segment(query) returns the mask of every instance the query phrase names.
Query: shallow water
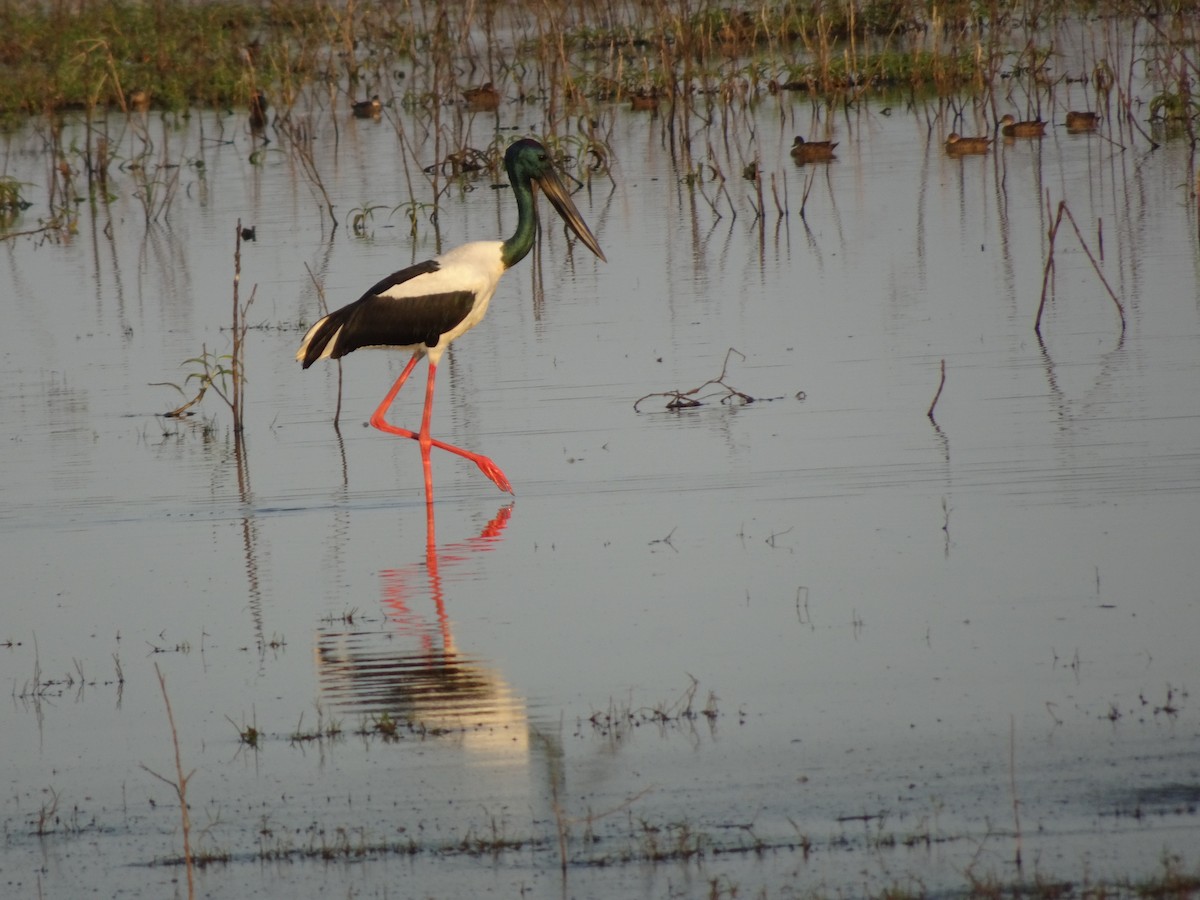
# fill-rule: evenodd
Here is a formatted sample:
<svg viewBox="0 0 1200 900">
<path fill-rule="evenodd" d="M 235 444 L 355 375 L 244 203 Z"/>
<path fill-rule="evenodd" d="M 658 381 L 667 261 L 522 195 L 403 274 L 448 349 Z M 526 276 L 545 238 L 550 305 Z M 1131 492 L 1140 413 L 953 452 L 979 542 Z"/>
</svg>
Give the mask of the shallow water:
<svg viewBox="0 0 1200 900">
<path fill-rule="evenodd" d="M 298 368 L 292 353 L 320 305 L 307 265 L 336 307 L 383 275 L 439 250 L 428 221 L 410 241 L 402 214 L 377 213 L 363 238 L 329 227 L 306 182 L 276 145 L 257 166 L 239 119 L 201 114 L 153 135 L 185 164 L 168 219 L 149 226 L 127 180 L 62 243 L 25 238 L 3 242 L 0 412 L 6 425 L 0 523 L 7 598 L 0 624 L 0 669 L 13 694 L 0 731 L 0 876 L 15 896 L 185 896 L 177 800 L 173 748 L 155 666 L 165 675 L 189 787 L 194 847 L 229 859 L 197 875 L 204 896 L 691 896 L 876 892 L 892 884 L 953 889 L 973 878 L 1135 879 L 1160 874 L 1165 852 L 1197 864 L 1200 736 L 1195 700 L 1200 469 L 1200 305 L 1193 163 L 1181 142 L 1119 148 L 1113 131 L 998 144 L 987 157 L 948 158 L 924 114 L 869 105 L 832 123 L 838 160 L 798 168 L 787 155 L 794 133 L 814 133 L 806 103 L 778 94 L 742 117 L 756 132 L 711 149 L 728 182 L 687 185 L 666 151 L 661 118 L 613 110 L 614 174 L 576 197 L 610 262 L 601 265 L 546 218 L 541 251 L 506 276 L 485 322 L 445 357 L 433 433 L 494 457 L 515 483 L 516 499 L 503 496 L 467 462 L 435 454 L 436 505 L 427 521 L 417 448 L 362 426 L 405 360 L 379 351 L 346 358 L 341 432 L 333 429 L 337 367 Z M 242 298 L 255 289 L 248 336 L 246 430 L 241 466 L 220 400 L 202 401 L 215 432 L 163 418 L 200 347 L 228 353 L 235 222 L 258 229 L 242 250 Z M 318 141 L 318 160 L 338 211 L 407 200 L 393 127 L 346 119 L 338 146 Z M 512 195 L 483 181 L 442 201 L 440 246 L 510 233 Z M 1042 342 L 1033 331 L 1054 208 L 1064 199 L 1127 316 L 1126 330 L 1068 222 L 1060 229 Z M 731 346 L 725 382 L 755 399 L 677 411 L 652 394 L 693 388 L 720 374 Z M 4 166 L 38 196 L 47 179 L 37 131 L 8 136 Z M 473 144 L 537 126 L 528 109 L 510 105 L 470 123 Z M 766 218 L 753 217 L 753 184 L 737 173 L 757 153 L 766 183 Z M 391 418 L 416 425 L 422 392 L 409 387 Z M 263 735 L 257 752 L 237 740 L 250 724 Z M 946 385 L 928 418 L 945 359 Z"/>
</svg>

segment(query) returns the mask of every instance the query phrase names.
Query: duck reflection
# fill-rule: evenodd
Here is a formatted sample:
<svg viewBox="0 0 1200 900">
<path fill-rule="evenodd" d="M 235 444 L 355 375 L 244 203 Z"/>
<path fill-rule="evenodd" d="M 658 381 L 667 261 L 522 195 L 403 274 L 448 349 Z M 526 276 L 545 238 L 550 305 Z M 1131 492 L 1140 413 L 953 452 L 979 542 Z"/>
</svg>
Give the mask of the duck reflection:
<svg viewBox="0 0 1200 900">
<path fill-rule="evenodd" d="M 500 673 L 483 660 L 461 652 L 454 639 L 451 621 L 446 611 L 441 570 L 466 568 L 477 555 L 496 548 L 513 511 L 511 505 L 502 506 L 476 537 L 437 547 L 433 499 L 426 499 L 427 538 L 425 560 L 381 571 L 381 605 L 386 617 L 386 628 L 357 628 L 351 617 L 320 630 L 315 651 L 322 704 L 342 712 L 362 715 L 382 736 L 447 735 L 459 740 L 467 749 L 486 756 L 489 761 L 524 762 L 528 754 L 529 730 L 524 700 L 515 694 Z M 432 615 L 419 609 L 431 599 Z"/>
</svg>

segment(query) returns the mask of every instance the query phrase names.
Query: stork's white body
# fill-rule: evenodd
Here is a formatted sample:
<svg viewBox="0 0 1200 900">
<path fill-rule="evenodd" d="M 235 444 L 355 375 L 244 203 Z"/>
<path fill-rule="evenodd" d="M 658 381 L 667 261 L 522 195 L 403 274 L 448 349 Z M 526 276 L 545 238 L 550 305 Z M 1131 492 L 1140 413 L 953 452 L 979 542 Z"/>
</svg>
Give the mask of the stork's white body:
<svg viewBox="0 0 1200 900">
<path fill-rule="evenodd" d="M 430 312 L 429 306 L 439 304 L 439 298 L 472 295 L 470 305 L 463 317 L 437 333 L 439 339 L 432 346 L 426 341 L 395 343 L 385 341 L 361 343 L 356 341 L 349 350 L 343 341 L 344 324 L 340 326 L 314 360 L 340 357 L 351 349 L 366 348 L 403 349 L 427 356 L 436 365 L 449 344 L 483 320 L 500 279 L 504 272 L 500 241 L 476 241 L 459 246 L 422 265 L 436 268 L 396 282 L 378 293 L 368 292 L 357 302 L 364 304 L 356 327 L 369 330 L 373 320 L 380 323 L 395 319 L 409 321 Z M 326 320 L 322 319 L 310 328 L 295 356 L 304 362 L 311 341 Z M 387 327 L 371 330 L 382 338 L 387 332 Z"/>
</svg>

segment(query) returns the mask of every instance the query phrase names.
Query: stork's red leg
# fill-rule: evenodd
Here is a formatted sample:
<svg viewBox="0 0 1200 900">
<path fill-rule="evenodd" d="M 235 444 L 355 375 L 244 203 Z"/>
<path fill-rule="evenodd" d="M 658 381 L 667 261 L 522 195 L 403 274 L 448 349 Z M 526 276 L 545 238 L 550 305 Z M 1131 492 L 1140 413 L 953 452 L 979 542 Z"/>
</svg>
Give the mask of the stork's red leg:
<svg viewBox="0 0 1200 900">
<path fill-rule="evenodd" d="M 406 382 L 411 372 L 420 358 L 420 353 L 414 353 L 390 391 L 372 415 L 369 421 L 372 426 L 383 431 L 408 437 L 415 437 L 412 432 L 396 428 L 385 421 L 384 416 L 400 390 Z"/>
<path fill-rule="evenodd" d="M 417 433 L 391 425 L 384 417 L 421 355 L 414 354 L 389 392 L 370 419 L 370 424 L 381 431 L 417 440 L 420 446 L 425 473 L 427 497 L 432 497 L 432 480 L 429 462 L 429 449 L 435 447 L 451 452 L 475 463 L 485 475 L 503 491 L 513 493 L 511 484 L 501 469 L 490 458 L 430 437 L 430 426 L 436 376 L 436 365 L 430 364 L 428 373 L 425 403 L 422 418 L 421 431 Z"/>
</svg>

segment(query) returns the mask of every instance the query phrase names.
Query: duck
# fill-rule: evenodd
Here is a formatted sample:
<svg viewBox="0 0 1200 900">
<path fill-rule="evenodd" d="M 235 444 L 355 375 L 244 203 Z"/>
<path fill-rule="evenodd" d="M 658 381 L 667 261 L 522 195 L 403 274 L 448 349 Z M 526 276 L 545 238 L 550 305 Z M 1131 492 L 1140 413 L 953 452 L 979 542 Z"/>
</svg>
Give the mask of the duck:
<svg viewBox="0 0 1200 900">
<path fill-rule="evenodd" d="M 462 93 L 469 109 L 473 111 L 490 111 L 498 108 L 501 96 L 490 80 L 479 86 L 466 89 Z"/>
<path fill-rule="evenodd" d="M 992 141 L 987 137 L 980 136 L 972 137 L 964 137 L 952 132 L 948 137 L 945 144 L 946 152 L 952 155 L 971 154 L 982 154 L 987 152 Z"/>
<path fill-rule="evenodd" d="M 1066 126 L 1069 133 L 1081 133 L 1097 129 L 1099 119 L 1099 114 L 1091 111 L 1068 111 L 1066 117 Z"/>
<path fill-rule="evenodd" d="M 802 136 L 796 136 L 790 152 L 797 163 L 832 160 L 836 158 L 833 152 L 839 142 L 823 141 L 806 141 Z"/>
<path fill-rule="evenodd" d="M 364 119 L 373 118 L 380 118 L 382 109 L 382 103 L 378 94 L 375 94 L 368 100 L 357 101 L 352 104 L 352 112 L 355 117 Z"/>
<path fill-rule="evenodd" d="M 265 93 L 260 89 L 256 89 L 250 97 L 249 104 L 249 123 L 252 131 L 258 132 L 263 130 L 267 123 L 267 110 L 269 105 Z"/>
<path fill-rule="evenodd" d="M 651 111 L 656 110 L 658 106 L 659 100 L 657 92 L 652 89 L 648 90 L 642 89 L 630 96 L 632 110 Z"/>
<path fill-rule="evenodd" d="M 1022 121 L 1018 121 L 1010 114 L 1005 114 L 1000 121 L 999 126 L 1002 133 L 1005 137 L 1040 137 L 1044 135 L 1046 123 L 1039 119 Z"/>
</svg>

